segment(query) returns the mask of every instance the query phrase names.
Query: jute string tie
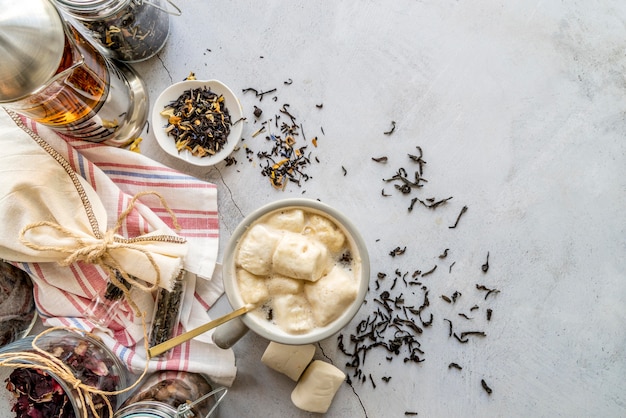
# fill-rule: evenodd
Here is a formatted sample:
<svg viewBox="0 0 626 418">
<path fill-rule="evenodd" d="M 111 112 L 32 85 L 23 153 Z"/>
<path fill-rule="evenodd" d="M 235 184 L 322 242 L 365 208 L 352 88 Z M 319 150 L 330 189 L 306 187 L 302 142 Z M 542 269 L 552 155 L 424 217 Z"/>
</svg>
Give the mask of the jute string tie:
<svg viewBox="0 0 626 418">
<path fill-rule="evenodd" d="M 98 231 L 94 231 L 94 239 L 87 240 L 75 232 L 55 222 L 47 221 L 41 221 L 28 224 L 20 232 L 19 238 L 22 244 L 36 251 L 54 251 L 68 255 L 57 263 L 63 266 L 68 266 L 76 262 L 81 261 L 100 266 L 108 272 L 110 277 L 114 277 L 117 270 L 124 279 L 137 288 L 146 291 L 151 291 L 157 288 L 161 282 L 161 271 L 150 251 L 146 250 L 142 243 L 159 242 L 165 241 L 175 243 L 184 243 L 185 239 L 178 236 L 169 236 L 125 238 L 117 234 L 123 223 L 135 206 L 137 200 L 141 197 L 147 195 L 154 195 L 158 197 L 162 205 L 170 216 L 176 229 L 181 230 L 173 211 L 169 207 L 166 201 L 159 193 L 152 191 L 146 191 L 137 194 L 132 198 L 128 206 L 119 216 L 115 226 L 102 234 Z M 155 273 L 156 277 L 155 282 L 151 287 L 139 282 L 126 273 L 120 264 L 110 253 L 115 249 L 130 249 L 138 252 L 147 258 Z M 74 240 L 75 246 L 55 246 L 41 245 L 26 238 L 27 232 L 41 227 L 46 227 L 56 230 L 64 236 Z M 125 286 L 120 286 L 121 290 L 126 291 Z M 115 280 L 111 280 L 114 284 L 118 285 Z"/>
</svg>

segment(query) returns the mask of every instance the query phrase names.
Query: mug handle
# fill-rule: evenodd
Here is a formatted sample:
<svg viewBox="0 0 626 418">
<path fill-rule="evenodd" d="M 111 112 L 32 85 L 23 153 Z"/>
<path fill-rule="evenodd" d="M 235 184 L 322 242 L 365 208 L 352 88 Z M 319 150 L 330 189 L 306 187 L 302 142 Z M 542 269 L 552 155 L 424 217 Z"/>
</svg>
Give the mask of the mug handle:
<svg viewBox="0 0 626 418">
<path fill-rule="evenodd" d="M 249 329 L 240 318 L 235 318 L 230 321 L 221 325 L 214 330 L 212 337 L 214 342 L 219 348 L 226 349 L 230 348 L 246 334 Z"/>
</svg>

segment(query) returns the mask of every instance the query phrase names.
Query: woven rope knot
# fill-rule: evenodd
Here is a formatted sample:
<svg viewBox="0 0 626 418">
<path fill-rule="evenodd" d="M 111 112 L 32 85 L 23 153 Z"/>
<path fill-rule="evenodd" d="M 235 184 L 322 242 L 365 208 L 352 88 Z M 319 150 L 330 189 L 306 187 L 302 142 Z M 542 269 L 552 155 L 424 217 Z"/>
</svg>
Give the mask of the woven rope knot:
<svg viewBox="0 0 626 418">
<path fill-rule="evenodd" d="M 84 261 L 93 264 L 103 264 L 107 257 L 110 248 L 115 248 L 115 231 L 111 229 L 106 231 L 103 237 L 99 242 L 89 245 L 83 247 L 74 252 L 68 259 L 74 259 L 71 261 Z"/>
<path fill-rule="evenodd" d="M 78 390 L 81 388 L 82 382 L 81 380 L 74 378 L 70 379 L 66 379 L 67 382 L 71 382 L 72 383 L 72 387 L 74 390 Z"/>
<path fill-rule="evenodd" d="M 73 231 L 57 223 L 45 221 L 37 222 L 26 225 L 20 232 L 20 241 L 29 248 L 39 251 L 52 251 L 68 255 L 57 263 L 63 266 L 68 266 L 76 262 L 81 261 L 100 266 L 108 272 L 110 277 L 114 277 L 117 271 L 126 281 L 143 290 L 150 291 L 158 287 L 161 281 L 161 272 L 159 266 L 148 249 L 142 243 L 163 241 L 162 237 L 124 238 L 116 234 L 129 214 L 133 209 L 137 200 L 143 195 L 154 195 L 158 197 L 171 218 L 176 229 L 180 229 L 175 215 L 160 194 L 150 191 L 139 193 L 132 198 L 127 207 L 119 216 L 114 227 L 104 232 L 93 229 L 93 237 L 88 238 Z M 136 251 L 148 259 L 156 275 L 154 286 L 146 286 L 139 283 L 127 274 L 111 254 L 113 249 L 127 249 Z M 42 227 L 47 227 L 53 229 L 61 236 L 73 239 L 75 244 L 71 246 L 57 246 L 41 245 L 26 238 L 26 233 L 31 230 Z M 184 243 L 186 239 L 176 236 L 167 236 L 167 241 L 175 243 Z M 112 280 L 114 284 L 118 285 L 117 281 Z"/>
</svg>

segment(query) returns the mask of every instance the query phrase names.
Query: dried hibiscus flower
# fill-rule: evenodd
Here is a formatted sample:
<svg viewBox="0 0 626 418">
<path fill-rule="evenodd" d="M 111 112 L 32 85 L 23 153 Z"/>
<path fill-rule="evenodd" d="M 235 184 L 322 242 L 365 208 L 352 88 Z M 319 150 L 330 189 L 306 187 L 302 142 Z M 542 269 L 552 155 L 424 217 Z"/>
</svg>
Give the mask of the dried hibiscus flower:
<svg viewBox="0 0 626 418">
<path fill-rule="evenodd" d="M 16 401 L 11 410 L 16 413 L 16 418 L 46 418 L 50 417 L 69 418 L 75 417 L 74 410 L 69 398 L 63 389 L 57 381 L 45 372 L 39 370 L 21 368 L 23 369 L 16 369 L 12 372 L 7 380 L 7 389 L 15 395 Z"/>
<path fill-rule="evenodd" d="M 7 389 L 13 394 L 15 402 L 11 410 L 17 418 L 76 418 L 77 410 L 84 408 L 77 392 L 72 387 L 73 383 L 59 376 L 56 370 L 44 367 L 50 360 L 42 357 L 41 370 L 36 360 L 34 364 L 24 363 L 24 367 L 17 366 L 5 381 Z M 75 378 L 83 384 L 104 392 L 114 392 L 120 389 L 119 366 L 114 365 L 114 359 L 106 356 L 94 342 L 80 339 L 70 334 L 55 341 L 49 341 L 41 348 L 68 366 Z M 111 395 L 106 398 L 98 393 L 91 393 L 90 400 L 99 418 L 110 418 L 108 403 L 115 405 L 116 395 Z M 95 417 L 89 406 L 86 410 L 88 418 Z"/>
</svg>

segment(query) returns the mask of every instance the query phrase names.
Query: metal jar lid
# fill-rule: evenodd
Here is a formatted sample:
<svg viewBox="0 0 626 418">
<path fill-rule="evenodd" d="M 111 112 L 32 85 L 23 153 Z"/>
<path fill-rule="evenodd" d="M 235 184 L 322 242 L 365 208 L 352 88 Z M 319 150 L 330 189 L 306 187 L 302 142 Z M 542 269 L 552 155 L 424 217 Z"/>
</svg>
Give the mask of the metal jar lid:
<svg viewBox="0 0 626 418">
<path fill-rule="evenodd" d="M 0 103 L 16 101 L 27 96 L 46 84 L 57 72 L 64 51 L 65 39 L 63 22 L 55 7 L 47 0 L 0 0 L 0 58 Z"/>
<path fill-rule="evenodd" d="M 173 10 L 171 10 L 167 7 L 161 6 L 160 1 L 138 0 L 53 0 L 61 9 L 77 19 L 87 21 L 95 21 L 105 19 L 118 13 L 128 7 L 149 6 L 171 15 L 180 16 L 182 12 L 178 6 L 171 0 L 166 0 Z"/>
<path fill-rule="evenodd" d="M 133 1 L 129 0 L 54 0 L 55 3 L 64 11 L 72 16 L 82 20 L 99 20 L 116 14 L 133 3 L 139 5 L 143 4 L 143 0 L 137 0 Z"/>
<path fill-rule="evenodd" d="M 122 408 L 116 411 L 113 418 L 177 418 L 177 411 L 171 406 L 161 402 L 150 400 L 145 400 L 133 403 L 129 405 L 123 405 Z"/>
</svg>

